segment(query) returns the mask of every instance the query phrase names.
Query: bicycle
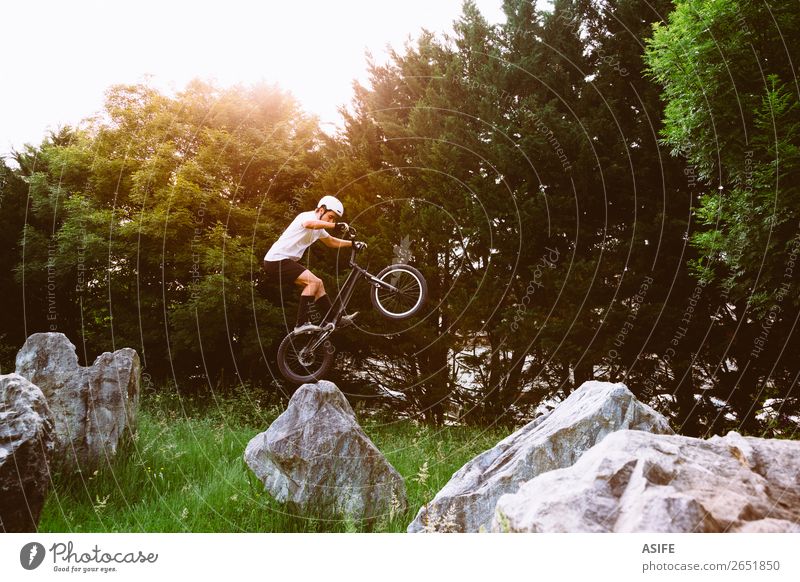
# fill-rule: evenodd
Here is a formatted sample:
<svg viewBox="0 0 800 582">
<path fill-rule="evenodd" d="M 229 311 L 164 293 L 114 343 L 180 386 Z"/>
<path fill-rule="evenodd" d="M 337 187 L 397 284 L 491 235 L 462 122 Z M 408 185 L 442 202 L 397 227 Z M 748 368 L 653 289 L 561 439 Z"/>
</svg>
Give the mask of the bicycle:
<svg viewBox="0 0 800 582">
<path fill-rule="evenodd" d="M 278 349 L 277 360 L 279 370 L 286 379 L 297 384 L 319 381 L 329 370 L 334 360 L 335 348 L 330 340 L 346 310 L 358 281 L 363 278 L 368 280 L 372 286 L 370 293 L 371 303 L 383 316 L 396 320 L 406 319 L 418 313 L 427 299 L 427 283 L 422 274 L 415 268 L 406 264 L 395 264 L 385 267 L 377 275 L 373 275 L 356 263 L 357 245 L 353 244 L 349 261 L 350 270 L 334 303 L 334 314 L 326 324 L 302 331 L 292 331 L 282 341 Z M 356 242 L 356 230 L 348 226 L 346 235 L 351 241 Z"/>
</svg>

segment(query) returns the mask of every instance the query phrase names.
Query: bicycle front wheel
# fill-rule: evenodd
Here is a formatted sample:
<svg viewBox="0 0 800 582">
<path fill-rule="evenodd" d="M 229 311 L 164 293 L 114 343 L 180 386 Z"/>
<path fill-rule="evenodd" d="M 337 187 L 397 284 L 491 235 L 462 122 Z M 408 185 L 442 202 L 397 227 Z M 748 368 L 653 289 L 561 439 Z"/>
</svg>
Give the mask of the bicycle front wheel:
<svg viewBox="0 0 800 582">
<path fill-rule="evenodd" d="M 278 368 L 283 376 L 291 382 L 299 384 L 319 381 L 329 371 L 334 359 L 334 346 L 328 339 L 322 342 L 317 342 L 321 332 L 317 331 L 301 333 L 292 332 L 285 337 L 278 348 L 277 359 Z"/>
<path fill-rule="evenodd" d="M 377 285 L 372 286 L 370 295 L 373 305 L 382 315 L 391 319 L 404 319 L 414 315 L 420 310 L 427 298 L 427 284 L 422 274 L 416 268 L 403 264 L 395 264 L 387 267 L 380 272 L 376 278 L 392 287 L 392 289 Z"/>
</svg>

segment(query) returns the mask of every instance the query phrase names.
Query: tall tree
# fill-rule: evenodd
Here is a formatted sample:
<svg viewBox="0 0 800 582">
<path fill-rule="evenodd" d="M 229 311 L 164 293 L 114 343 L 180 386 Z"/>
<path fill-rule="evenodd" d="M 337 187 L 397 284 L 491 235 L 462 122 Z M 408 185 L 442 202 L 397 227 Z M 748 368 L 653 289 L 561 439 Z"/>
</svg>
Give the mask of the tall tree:
<svg viewBox="0 0 800 582">
<path fill-rule="evenodd" d="M 19 261 L 28 197 L 28 187 L 15 170 L 7 165 L 0 157 L 0 247 L 4 250 L 0 255 L 0 296 L 5 298 L 6 306 L 0 313 L 0 373 L 4 374 L 14 370 L 14 356 L 25 340 L 25 326 L 22 291 L 13 276 L 13 270 Z"/>
<path fill-rule="evenodd" d="M 795 6 L 782 2 L 710 1 L 679 1 L 667 24 L 657 26 L 646 57 L 653 75 L 663 86 L 666 101 L 664 139 L 675 154 L 684 156 L 694 166 L 704 192 L 696 216 L 702 227 L 691 239 L 701 254 L 692 266 L 717 297 L 716 314 L 717 342 L 713 342 L 705 366 L 716 399 L 724 403 L 726 413 L 742 431 L 760 430 L 762 416 L 778 403 L 786 410 L 797 410 L 797 399 L 791 396 L 799 368 L 783 354 L 797 348 L 795 329 L 800 302 L 794 263 L 800 238 L 800 191 L 796 180 L 800 166 L 800 107 L 794 66 L 800 57 L 796 43 L 785 42 L 800 32 L 800 17 Z M 721 413 L 716 420 L 717 426 L 729 423 Z"/>
<path fill-rule="evenodd" d="M 257 291 L 261 260 L 270 243 L 285 225 L 283 216 L 291 210 L 293 191 L 301 186 L 318 158 L 319 139 L 316 123 L 302 114 L 294 100 L 273 86 L 221 90 L 197 81 L 172 98 L 143 85 L 113 87 L 108 94 L 105 117 L 84 132 L 61 136 L 18 156 L 32 201 L 17 273 L 33 315 L 30 332 L 56 328 L 67 333 L 89 355 L 123 344 L 139 350 L 148 374 L 157 380 L 191 381 L 215 385 L 247 380 L 269 382 L 271 373 L 262 355 L 275 353 L 272 344 L 282 335 L 280 307 Z M 48 302 L 55 305 L 57 319 L 48 321 Z"/>
</svg>

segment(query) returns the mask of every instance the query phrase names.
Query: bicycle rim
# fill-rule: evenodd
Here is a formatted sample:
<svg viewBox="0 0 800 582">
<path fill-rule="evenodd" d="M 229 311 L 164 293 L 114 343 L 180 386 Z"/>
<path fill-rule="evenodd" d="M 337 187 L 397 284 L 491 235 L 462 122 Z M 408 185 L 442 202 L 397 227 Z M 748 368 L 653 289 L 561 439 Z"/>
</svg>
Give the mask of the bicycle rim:
<svg viewBox="0 0 800 582">
<path fill-rule="evenodd" d="M 392 316 L 399 318 L 406 317 L 414 313 L 424 300 L 423 285 L 418 275 L 409 270 L 402 267 L 388 269 L 380 278 L 398 290 L 394 291 L 380 288 L 375 289 L 375 298 L 381 309 Z"/>
<path fill-rule="evenodd" d="M 288 380 L 299 383 L 319 380 L 329 370 L 333 357 L 333 346 L 329 341 L 325 341 L 315 349 L 311 349 L 312 345 L 319 337 L 319 333 L 292 334 L 285 337 L 278 350 L 278 362 L 280 371 Z"/>
</svg>

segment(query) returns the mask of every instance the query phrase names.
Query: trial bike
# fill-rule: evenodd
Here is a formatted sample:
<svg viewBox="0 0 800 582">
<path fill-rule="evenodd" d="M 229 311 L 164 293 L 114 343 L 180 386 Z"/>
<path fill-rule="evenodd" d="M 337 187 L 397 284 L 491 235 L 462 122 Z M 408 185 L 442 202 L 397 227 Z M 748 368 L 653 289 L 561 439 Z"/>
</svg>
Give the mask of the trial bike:
<svg viewBox="0 0 800 582">
<path fill-rule="evenodd" d="M 358 282 L 365 278 L 371 286 L 370 295 L 372 305 L 382 316 L 396 320 L 406 319 L 418 313 L 427 299 L 427 283 L 422 274 L 415 268 L 407 264 L 393 264 L 384 268 L 375 276 L 356 263 L 357 245 L 353 244 L 349 261 L 350 270 L 333 304 L 332 313 L 322 325 L 306 326 L 306 329 L 292 331 L 283 340 L 278 348 L 277 361 L 280 372 L 287 380 L 298 384 L 318 381 L 329 371 L 334 361 L 335 349 L 331 340 L 347 308 Z M 349 226 L 346 235 L 352 242 L 356 243 L 356 230 Z"/>
</svg>

